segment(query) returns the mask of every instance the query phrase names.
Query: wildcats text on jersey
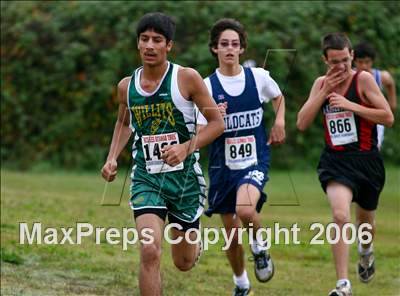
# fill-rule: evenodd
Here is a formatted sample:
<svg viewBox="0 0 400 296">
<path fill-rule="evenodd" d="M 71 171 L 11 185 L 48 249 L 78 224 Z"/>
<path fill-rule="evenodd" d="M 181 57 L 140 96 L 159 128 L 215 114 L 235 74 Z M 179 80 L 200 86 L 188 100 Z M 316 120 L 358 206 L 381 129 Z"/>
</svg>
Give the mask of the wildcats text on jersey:
<svg viewBox="0 0 400 296">
<path fill-rule="evenodd" d="M 260 108 L 253 110 L 247 111 L 228 114 L 224 117 L 225 127 L 225 132 L 237 131 L 241 130 L 257 128 L 262 122 L 263 110 L 261 106 Z"/>
</svg>

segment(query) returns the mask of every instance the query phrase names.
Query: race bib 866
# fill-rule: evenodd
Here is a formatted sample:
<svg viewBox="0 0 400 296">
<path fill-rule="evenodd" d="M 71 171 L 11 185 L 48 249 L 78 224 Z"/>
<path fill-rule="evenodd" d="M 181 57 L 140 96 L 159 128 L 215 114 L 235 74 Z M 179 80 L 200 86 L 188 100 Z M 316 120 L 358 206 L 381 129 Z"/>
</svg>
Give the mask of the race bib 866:
<svg viewBox="0 0 400 296">
<path fill-rule="evenodd" d="M 348 144 L 358 141 L 357 131 L 354 117 L 354 113 L 350 111 L 343 111 L 341 112 L 329 113 L 325 114 L 326 118 L 326 122 L 332 144 L 335 146 Z"/>
</svg>

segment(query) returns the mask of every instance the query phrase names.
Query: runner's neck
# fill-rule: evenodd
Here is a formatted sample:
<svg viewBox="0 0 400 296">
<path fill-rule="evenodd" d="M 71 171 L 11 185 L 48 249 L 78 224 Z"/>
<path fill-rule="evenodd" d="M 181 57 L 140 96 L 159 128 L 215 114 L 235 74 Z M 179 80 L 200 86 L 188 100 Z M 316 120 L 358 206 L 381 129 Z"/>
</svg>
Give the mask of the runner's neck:
<svg viewBox="0 0 400 296">
<path fill-rule="evenodd" d="M 141 75 L 141 79 L 143 79 L 147 81 L 157 81 L 159 82 L 161 80 L 168 68 L 169 61 L 165 61 L 164 63 L 160 65 L 154 66 L 143 65 L 143 70 Z"/>
<path fill-rule="evenodd" d="M 234 76 L 239 75 L 242 70 L 242 66 L 241 68 L 240 64 L 230 65 L 223 65 L 222 63 L 218 69 L 218 70 L 222 75 L 227 76 Z"/>
<path fill-rule="evenodd" d="M 155 90 L 157 88 L 165 74 L 165 73 L 168 69 L 168 61 L 165 61 L 162 65 L 151 67 L 144 65 L 142 71 L 140 75 L 140 87 L 147 92 L 151 92 Z"/>
</svg>

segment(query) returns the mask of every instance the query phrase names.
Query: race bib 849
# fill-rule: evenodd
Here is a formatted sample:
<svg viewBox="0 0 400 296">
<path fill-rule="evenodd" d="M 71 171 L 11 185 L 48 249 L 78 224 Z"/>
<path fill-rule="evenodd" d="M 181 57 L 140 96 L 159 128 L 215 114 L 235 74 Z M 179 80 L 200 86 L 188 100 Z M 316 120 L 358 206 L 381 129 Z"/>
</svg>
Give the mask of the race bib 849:
<svg viewBox="0 0 400 296">
<path fill-rule="evenodd" d="M 229 138 L 225 138 L 225 156 L 226 164 L 231 170 L 235 170 L 244 169 L 248 167 L 253 165 L 257 165 L 257 161 L 256 140 L 253 134 L 252 136 L 248 136 Z"/>
</svg>

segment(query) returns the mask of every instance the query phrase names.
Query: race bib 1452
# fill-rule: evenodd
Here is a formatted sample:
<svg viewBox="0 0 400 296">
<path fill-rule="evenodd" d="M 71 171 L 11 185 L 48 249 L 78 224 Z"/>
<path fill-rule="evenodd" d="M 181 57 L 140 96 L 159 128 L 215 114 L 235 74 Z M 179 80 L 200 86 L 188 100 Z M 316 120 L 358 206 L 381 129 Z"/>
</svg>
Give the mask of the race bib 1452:
<svg viewBox="0 0 400 296">
<path fill-rule="evenodd" d="M 162 148 L 169 145 L 179 144 L 179 139 L 178 135 L 175 131 L 174 133 L 161 134 L 157 135 L 142 135 L 142 144 L 146 167 L 148 173 L 153 174 L 169 172 L 181 170 L 184 168 L 183 162 L 173 167 L 165 163 L 161 157 L 162 153 Z"/>
</svg>

